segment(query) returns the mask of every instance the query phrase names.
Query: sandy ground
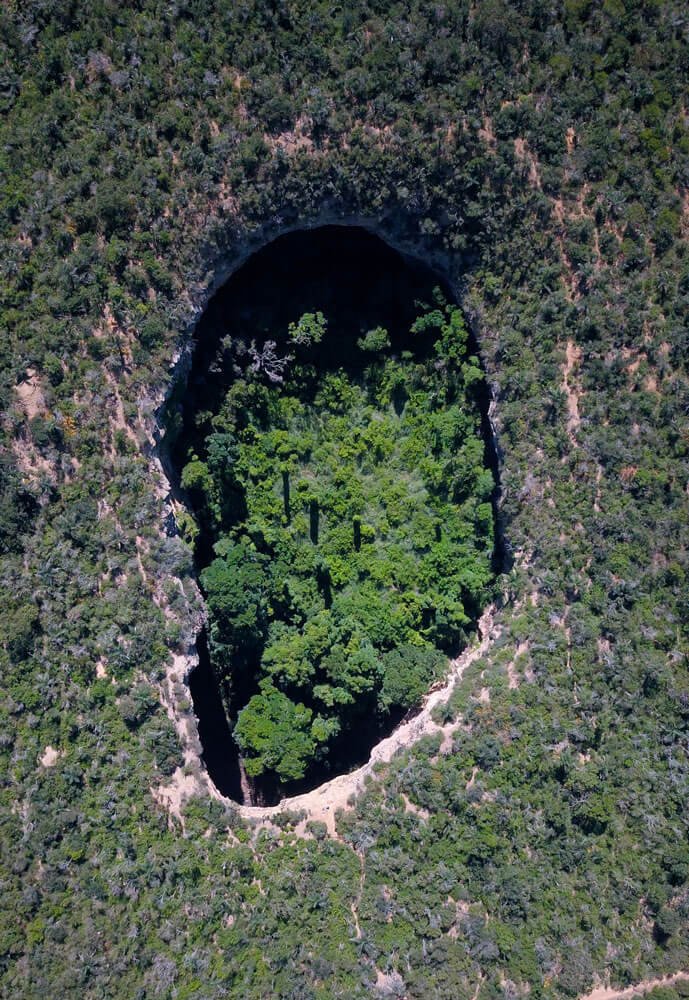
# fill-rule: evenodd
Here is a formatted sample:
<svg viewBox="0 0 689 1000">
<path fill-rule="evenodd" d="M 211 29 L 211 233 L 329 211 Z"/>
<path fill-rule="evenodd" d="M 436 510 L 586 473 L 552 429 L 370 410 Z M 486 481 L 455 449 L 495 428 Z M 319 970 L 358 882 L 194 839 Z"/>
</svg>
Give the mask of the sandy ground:
<svg viewBox="0 0 689 1000">
<path fill-rule="evenodd" d="M 39 381 L 36 371 L 29 367 L 26 372 L 26 378 L 15 386 L 15 390 L 26 413 L 28 419 L 32 419 L 45 409 L 45 404 Z"/>
<path fill-rule="evenodd" d="M 642 996 L 657 987 L 670 986 L 680 981 L 689 981 L 689 972 L 680 971 L 675 974 L 653 980 L 645 980 L 630 987 L 622 989 L 600 986 L 584 996 L 580 997 L 579 1000 L 630 1000 L 635 997 Z"/>
<path fill-rule="evenodd" d="M 286 810 L 306 813 L 296 831 L 303 833 L 309 820 L 322 821 L 332 837 L 336 837 L 335 815 L 338 810 L 351 807 L 353 799 L 364 787 L 367 777 L 372 776 L 376 764 L 389 762 L 398 752 L 409 747 L 426 735 L 440 735 L 442 752 L 449 752 L 458 723 L 439 725 L 434 722 L 432 715 L 437 706 L 447 702 L 456 684 L 471 665 L 483 657 L 500 632 L 495 622 L 495 605 L 490 605 L 477 624 L 478 639 L 452 662 L 443 684 L 429 692 L 419 713 L 407 722 L 403 723 L 388 737 L 379 742 L 372 750 L 367 763 L 352 772 L 338 776 L 309 792 L 282 799 L 279 804 L 267 807 L 240 805 L 219 793 L 204 769 L 197 766 L 200 749 L 193 716 L 180 717 L 174 706 L 173 683 L 178 679 L 185 677 L 195 661 L 188 656 L 173 655 L 161 693 L 168 715 L 177 728 L 185 754 L 185 763 L 165 782 L 151 790 L 154 798 L 183 823 L 183 804 L 194 795 L 207 794 L 238 812 L 244 818 L 259 826 L 269 826 L 273 817 Z"/>
<path fill-rule="evenodd" d="M 529 650 L 529 643 L 525 641 L 520 641 L 515 651 L 513 659 L 507 664 L 508 686 L 511 690 L 519 687 L 520 683 L 520 674 L 516 667 L 517 661 L 528 654 Z"/>
<path fill-rule="evenodd" d="M 563 386 L 567 399 L 567 428 L 570 441 L 574 448 L 578 446 L 576 435 L 581 421 L 579 407 L 579 393 L 575 387 L 573 379 L 574 370 L 581 360 L 581 350 L 572 340 L 568 340 L 566 347 L 566 363 L 563 370 Z"/>
<path fill-rule="evenodd" d="M 48 744 L 40 758 L 40 762 L 46 769 L 55 765 L 60 756 L 60 752 Z"/>
</svg>

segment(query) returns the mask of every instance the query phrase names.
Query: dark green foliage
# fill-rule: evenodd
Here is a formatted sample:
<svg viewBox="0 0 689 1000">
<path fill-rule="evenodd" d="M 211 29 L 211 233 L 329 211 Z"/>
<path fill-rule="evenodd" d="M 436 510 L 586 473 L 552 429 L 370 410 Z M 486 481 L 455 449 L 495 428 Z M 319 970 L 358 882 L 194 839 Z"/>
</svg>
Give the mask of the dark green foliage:
<svg viewBox="0 0 689 1000">
<path fill-rule="evenodd" d="M 208 605 L 211 616 L 211 641 L 218 654 L 228 668 L 231 664 L 232 655 L 240 655 L 244 658 L 249 657 L 262 638 L 268 619 L 268 587 L 266 577 L 267 557 L 245 543 L 234 544 L 231 539 L 220 541 L 216 548 L 219 558 L 215 559 L 202 575 L 203 586 L 208 596 Z"/>
<path fill-rule="evenodd" d="M 687 892 L 689 449 L 686 81 L 689 70 L 685 3 L 644 0 L 344 3 L 141 2 L 134 4 L 54 2 L 0 4 L 0 446 L 1 671 L 0 722 L 0 993 L 16 997 L 369 998 L 384 988 L 413 999 L 577 998 L 601 980 L 625 985 L 689 968 Z M 284 228 L 324 220 L 365 220 L 397 245 L 447 266 L 478 340 L 490 388 L 502 483 L 501 528 L 514 559 L 498 621 L 504 630 L 466 677 L 445 715 L 463 715 L 450 753 L 439 755 L 439 739 L 420 743 L 393 763 L 337 822 L 338 839 L 298 839 L 289 825 L 251 833 L 231 808 L 205 795 L 186 804 L 184 830 L 151 793 L 180 758 L 161 698 L 184 679 L 161 686 L 170 650 L 185 652 L 201 622 L 181 541 L 160 534 L 172 520 L 146 452 L 177 353 L 213 286 L 255 246 Z M 238 499 L 226 481 L 208 519 L 226 518 Z M 28 408 L 20 391 L 31 369 L 43 397 Z M 134 696 L 144 682 L 157 699 L 150 713 Z M 50 767 L 41 763 L 48 745 L 60 754 Z M 218 466 L 235 444 L 217 442 Z M 285 513 L 281 473 L 275 500 Z"/>
<path fill-rule="evenodd" d="M 31 490 L 23 483 L 20 475 L 14 464 L 0 453 L 0 554 L 10 551 L 16 551 L 21 548 L 23 538 L 29 531 L 38 510 L 38 504 Z"/>
<path fill-rule="evenodd" d="M 379 699 L 380 706 L 386 711 L 393 707 L 398 706 L 407 709 L 418 703 L 431 682 L 441 673 L 444 663 L 443 657 L 435 650 L 424 647 L 405 645 L 387 652 L 381 658 L 381 683 Z"/>
</svg>

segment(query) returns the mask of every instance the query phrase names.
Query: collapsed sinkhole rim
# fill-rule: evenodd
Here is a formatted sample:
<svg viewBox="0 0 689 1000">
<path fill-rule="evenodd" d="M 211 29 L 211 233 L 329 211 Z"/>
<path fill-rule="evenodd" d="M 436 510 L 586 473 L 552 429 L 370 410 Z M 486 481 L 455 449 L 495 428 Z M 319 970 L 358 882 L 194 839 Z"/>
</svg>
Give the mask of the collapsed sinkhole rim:
<svg viewBox="0 0 689 1000">
<path fill-rule="evenodd" d="M 187 389 L 200 342 L 199 330 L 215 296 L 258 254 L 291 235 L 309 234 L 328 229 L 359 230 L 366 239 L 376 240 L 395 253 L 409 266 L 421 269 L 437 281 L 450 302 L 458 306 L 467 322 L 469 350 L 477 355 L 484 375 L 484 389 L 478 402 L 486 468 L 490 469 L 494 484 L 491 499 L 494 533 L 492 558 L 494 579 L 508 571 L 512 564 L 511 551 L 506 542 L 500 513 L 502 457 L 491 410 L 496 402 L 475 323 L 465 307 L 463 291 L 464 276 L 472 270 L 467 266 L 454 276 L 455 267 L 462 264 L 462 255 L 432 248 L 433 240 L 424 239 L 431 244 L 426 253 L 416 242 L 391 236 L 383 222 L 361 217 L 321 217 L 317 219 L 280 226 L 266 226 L 251 236 L 229 262 L 227 257 L 221 257 L 213 280 L 207 288 L 182 352 L 167 395 L 159 414 L 161 430 L 158 452 L 171 495 L 189 509 L 194 509 L 180 483 L 179 465 L 171 459 L 178 436 L 170 437 L 167 424 L 170 414 L 170 405 L 179 390 Z M 197 743 L 195 755 L 217 794 L 223 799 L 243 808 L 262 808 L 244 803 L 241 792 L 236 798 L 221 790 L 211 772 L 200 733 L 203 722 L 191 692 L 190 675 L 200 670 L 207 625 L 204 619 L 189 650 L 195 661 L 184 678 L 193 706 Z M 369 762 L 377 749 L 408 721 L 423 711 L 421 704 L 400 719 L 367 750 Z M 332 774 L 314 784 L 308 783 L 307 794 L 346 774 L 355 774 L 365 763 Z M 200 570 L 195 558 L 193 578 L 205 607 L 205 599 L 198 579 Z M 239 756 L 236 745 L 228 731 L 233 752 Z M 477 635 L 478 619 L 471 634 Z"/>
</svg>

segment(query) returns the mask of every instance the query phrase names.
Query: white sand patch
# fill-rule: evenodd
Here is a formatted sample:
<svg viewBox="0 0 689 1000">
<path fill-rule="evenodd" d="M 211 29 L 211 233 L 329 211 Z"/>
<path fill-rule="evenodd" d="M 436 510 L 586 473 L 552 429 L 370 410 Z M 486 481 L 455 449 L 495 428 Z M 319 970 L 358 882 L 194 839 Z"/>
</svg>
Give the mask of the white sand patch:
<svg viewBox="0 0 689 1000">
<path fill-rule="evenodd" d="M 205 794 L 207 790 L 205 786 L 194 774 L 186 773 L 182 767 L 178 767 L 170 778 L 164 785 L 160 785 L 151 789 L 151 793 L 154 799 L 166 808 L 168 812 L 176 817 L 184 828 L 183 815 L 183 808 L 185 803 L 194 796 Z"/>
<path fill-rule="evenodd" d="M 47 745 L 43 753 L 40 758 L 40 762 L 46 769 L 54 766 L 62 754 L 50 745 Z"/>
<path fill-rule="evenodd" d="M 484 704 L 490 704 L 490 690 L 486 687 L 482 687 L 478 695 L 477 699 L 479 703 Z"/>
<path fill-rule="evenodd" d="M 15 390 L 26 413 L 28 419 L 32 419 L 45 409 L 45 402 L 36 370 L 29 367 L 26 371 L 24 380 L 15 386 Z"/>
<path fill-rule="evenodd" d="M 518 645 L 513 658 L 507 665 L 508 685 L 510 689 L 515 689 L 519 687 L 521 679 L 517 667 L 517 662 L 528 654 L 530 644 L 526 641 L 521 641 Z"/>
<path fill-rule="evenodd" d="M 669 986 L 681 981 L 689 981 L 689 972 L 680 971 L 674 974 L 651 980 L 644 980 L 630 987 L 619 989 L 601 985 L 595 988 L 589 993 L 578 998 L 578 1000 L 627 1000 L 645 994 L 658 987 Z"/>
<path fill-rule="evenodd" d="M 401 795 L 406 811 L 418 816 L 424 820 L 428 820 L 430 817 L 430 813 L 422 807 L 418 806 L 409 799 L 408 796 L 403 793 Z"/>
</svg>

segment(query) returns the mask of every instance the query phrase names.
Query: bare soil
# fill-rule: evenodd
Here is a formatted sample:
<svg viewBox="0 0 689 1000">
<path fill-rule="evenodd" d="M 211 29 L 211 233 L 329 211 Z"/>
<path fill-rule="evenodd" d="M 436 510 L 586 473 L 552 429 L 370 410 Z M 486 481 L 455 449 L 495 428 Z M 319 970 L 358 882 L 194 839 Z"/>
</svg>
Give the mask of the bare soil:
<svg viewBox="0 0 689 1000">
<path fill-rule="evenodd" d="M 635 997 L 643 995 L 658 987 L 671 986 L 675 983 L 682 981 L 689 981 L 689 972 L 679 971 L 674 974 L 652 980 L 648 979 L 626 988 L 619 988 L 599 986 L 584 996 L 579 997 L 579 1000 L 630 1000 Z"/>
</svg>

